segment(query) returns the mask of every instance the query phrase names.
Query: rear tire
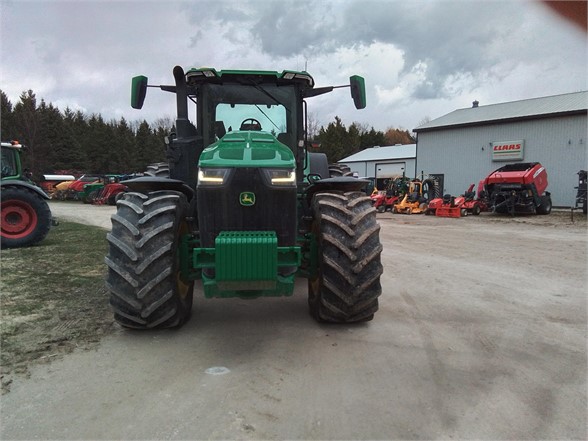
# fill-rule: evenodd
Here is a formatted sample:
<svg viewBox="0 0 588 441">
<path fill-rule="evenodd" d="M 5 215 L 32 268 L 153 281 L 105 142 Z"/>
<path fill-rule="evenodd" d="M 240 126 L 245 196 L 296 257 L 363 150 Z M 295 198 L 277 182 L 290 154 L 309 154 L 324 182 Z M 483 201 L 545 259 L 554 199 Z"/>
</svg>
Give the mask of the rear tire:
<svg viewBox="0 0 588 441">
<path fill-rule="evenodd" d="M 380 227 L 376 220 L 376 213 L 371 204 L 370 198 L 360 192 L 342 193 L 319 193 L 315 195 L 312 204 L 314 218 L 312 230 L 318 244 L 318 267 L 315 274 L 308 279 L 309 307 L 311 315 L 320 322 L 347 323 L 367 321 L 371 320 L 378 309 L 378 298 L 381 293 L 380 275 L 383 271 L 381 260 L 382 247 L 379 237 Z"/>
<path fill-rule="evenodd" d="M 3 187 L 0 204 L 0 213 L 1 217 L 0 226 L 1 248 L 15 248 L 35 245 L 43 240 L 47 235 L 50 229 L 51 223 L 51 212 L 47 203 L 43 198 L 32 191 L 25 188 L 11 187 Z"/>
<path fill-rule="evenodd" d="M 472 214 L 475 215 L 479 215 L 481 213 L 481 209 L 479 205 L 477 204 L 473 206 L 472 210 Z"/>
<path fill-rule="evenodd" d="M 346 165 L 340 164 L 329 164 L 329 171 L 330 177 L 337 177 L 352 176 L 353 174 L 350 167 Z"/>
<path fill-rule="evenodd" d="M 170 175 L 169 164 L 165 162 L 156 163 L 147 165 L 146 170 L 143 175 L 147 176 L 165 178 L 169 178 Z"/>
<path fill-rule="evenodd" d="M 422 185 L 422 197 L 426 199 L 427 203 L 434 199 L 442 197 L 438 182 L 434 179 L 426 179 Z"/>
<path fill-rule="evenodd" d="M 106 284 L 110 294 L 110 303 L 114 312 L 114 319 L 124 327 L 139 329 L 178 327 L 188 320 L 192 307 L 194 282 L 181 279 L 179 256 L 179 242 L 182 235 L 189 232 L 187 221 L 188 203 L 184 195 L 173 191 L 156 191 L 146 194 L 132 192 L 124 193 L 117 202 L 117 212 L 112 217 L 112 231 L 106 236 L 109 243 L 109 254 L 105 259 L 108 269 Z"/>
</svg>

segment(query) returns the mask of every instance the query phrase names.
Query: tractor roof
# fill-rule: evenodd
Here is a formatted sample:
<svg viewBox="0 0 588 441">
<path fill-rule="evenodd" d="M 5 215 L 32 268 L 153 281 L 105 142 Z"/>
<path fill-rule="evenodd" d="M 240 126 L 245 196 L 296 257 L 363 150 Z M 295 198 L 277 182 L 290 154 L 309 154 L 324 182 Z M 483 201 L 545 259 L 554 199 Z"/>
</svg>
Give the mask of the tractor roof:
<svg viewBox="0 0 588 441">
<path fill-rule="evenodd" d="M 304 71 L 295 71 L 285 70 L 281 72 L 273 71 L 243 70 L 223 70 L 217 71 L 216 69 L 203 67 L 204 68 L 191 68 L 186 74 L 187 83 L 191 85 L 208 82 L 213 83 L 236 82 L 240 79 L 247 78 L 251 78 L 256 80 L 256 82 L 277 84 L 298 83 L 309 88 L 314 87 L 314 80 L 311 75 Z"/>
</svg>

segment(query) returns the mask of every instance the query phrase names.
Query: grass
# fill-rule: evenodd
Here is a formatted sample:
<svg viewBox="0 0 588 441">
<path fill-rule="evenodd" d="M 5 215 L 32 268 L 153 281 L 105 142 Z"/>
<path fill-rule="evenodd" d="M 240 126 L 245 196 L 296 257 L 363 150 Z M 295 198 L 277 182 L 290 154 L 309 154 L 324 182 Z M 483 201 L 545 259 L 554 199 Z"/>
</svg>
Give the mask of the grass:
<svg viewBox="0 0 588 441">
<path fill-rule="evenodd" d="M 105 270 L 104 257 L 107 252 L 106 231 L 100 228 L 62 221 L 59 226 L 53 227 L 45 240 L 35 247 L 2 250 L 0 257 L 0 363 L 3 391 L 9 386 L 11 373 L 26 372 L 30 364 L 70 351 L 77 347 L 89 347 L 113 329 L 112 315 L 108 303 L 108 294 L 104 285 Z"/>
</svg>

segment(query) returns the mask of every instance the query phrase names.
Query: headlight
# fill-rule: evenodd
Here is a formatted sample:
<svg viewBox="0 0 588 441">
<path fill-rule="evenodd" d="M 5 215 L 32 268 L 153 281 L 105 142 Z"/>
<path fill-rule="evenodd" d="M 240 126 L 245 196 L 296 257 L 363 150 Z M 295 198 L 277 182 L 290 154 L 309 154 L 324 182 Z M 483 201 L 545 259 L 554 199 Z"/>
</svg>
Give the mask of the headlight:
<svg viewBox="0 0 588 441">
<path fill-rule="evenodd" d="M 229 169 L 221 168 L 200 168 L 198 174 L 198 185 L 211 185 L 216 186 L 224 184 L 229 172 Z"/>
<path fill-rule="evenodd" d="M 277 186 L 290 186 L 295 185 L 296 181 L 296 174 L 294 169 L 263 169 L 271 184 Z"/>
</svg>

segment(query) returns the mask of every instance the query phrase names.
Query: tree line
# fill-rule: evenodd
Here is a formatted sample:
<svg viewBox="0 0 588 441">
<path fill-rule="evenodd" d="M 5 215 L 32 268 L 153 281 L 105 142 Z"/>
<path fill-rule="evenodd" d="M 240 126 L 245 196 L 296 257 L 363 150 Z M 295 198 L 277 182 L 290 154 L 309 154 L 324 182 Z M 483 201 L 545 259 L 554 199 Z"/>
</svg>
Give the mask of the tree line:
<svg viewBox="0 0 588 441">
<path fill-rule="evenodd" d="M 339 117 L 335 116 L 335 121 L 330 123 L 325 127 L 320 128 L 314 138 L 321 145 L 317 151 L 326 153 L 330 163 L 336 162 L 353 154 L 374 146 L 386 146 L 400 144 L 411 144 L 415 143 L 414 137 L 406 130 L 395 128 L 390 128 L 385 132 L 377 131 L 372 127 L 368 129 L 366 125 L 354 122 L 347 128 Z"/>
<path fill-rule="evenodd" d="M 38 101 L 34 92 L 29 90 L 22 93 L 14 106 L 0 89 L 1 109 L 1 141 L 17 140 L 27 147 L 23 160 L 23 166 L 29 170 L 37 180 L 44 174 L 51 174 L 60 172 L 98 174 L 111 173 L 115 174 L 143 172 L 148 164 L 165 161 L 163 138 L 173 130 L 173 121 L 169 118 L 163 118 L 150 125 L 145 121 L 139 122 L 130 122 L 124 119 L 105 121 L 100 114 L 85 115 L 81 110 L 74 111 L 68 108 L 63 111 L 42 99 Z M 355 122 L 347 128 L 338 116 L 335 121 L 319 128 L 311 117 L 309 123 L 309 138 L 321 146 L 313 151 L 325 152 L 331 163 L 370 147 L 377 146 L 415 143 L 414 139 L 407 130 L 390 128 L 385 133 Z"/>
<path fill-rule="evenodd" d="M 163 138 L 170 132 L 171 124 L 164 121 L 152 128 L 146 121 L 130 123 L 124 119 L 105 121 L 101 115 L 93 114 L 89 116 L 80 111 L 76 111 L 66 108 L 63 112 L 51 103 L 47 104 L 42 98 L 39 103 L 32 89 L 20 94 L 19 100 L 14 106 L 4 92 L 0 90 L 1 108 L 1 133 L 2 141 L 17 140 L 27 148 L 22 156 L 23 166 L 33 173 L 33 177 L 37 180 L 44 174 L 51 174 L 65 171 L 92 174 L 119 174 L 145 171 L 147 164 L 165 160 Z"/>
</svg>

